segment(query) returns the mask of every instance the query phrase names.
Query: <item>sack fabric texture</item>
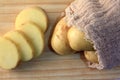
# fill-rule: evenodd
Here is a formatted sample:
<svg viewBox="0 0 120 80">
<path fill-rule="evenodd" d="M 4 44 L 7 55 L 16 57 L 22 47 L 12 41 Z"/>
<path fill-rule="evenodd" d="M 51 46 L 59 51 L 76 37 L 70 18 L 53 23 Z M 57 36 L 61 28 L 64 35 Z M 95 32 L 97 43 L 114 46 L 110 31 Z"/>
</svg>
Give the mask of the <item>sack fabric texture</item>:
<svg viewBox="0 0 120 80">
<path fill-rule="evenodd" d="M 100 69 L 109 69 L 120 65 L 120 0 L 74 0 L 65 10 L 65 16 L 67 23 L 69 26 L 73 26 L 77 27 L 77 28 L 85 33 L 85 38 L 94 44 L 94 48 L 96 51 L 97 57 L 98 55 L 99 64 L 95 63 L 91 63 L 90 62 L 89 67 Z"/>
</svg>

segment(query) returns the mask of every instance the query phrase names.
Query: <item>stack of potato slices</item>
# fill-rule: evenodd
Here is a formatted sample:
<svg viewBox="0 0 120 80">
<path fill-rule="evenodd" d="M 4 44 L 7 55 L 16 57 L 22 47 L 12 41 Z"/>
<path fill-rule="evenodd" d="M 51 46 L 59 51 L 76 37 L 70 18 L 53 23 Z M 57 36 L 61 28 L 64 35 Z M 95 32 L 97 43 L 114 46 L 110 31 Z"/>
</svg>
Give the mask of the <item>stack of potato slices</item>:
<svg viewBox="0 0 120 80">
<path fill-rule="evenodd" d="M 37 57 L 39 57 L 42 53 L 44 49 L 45 44 L 44 41 L 44 33 L 46 32 L 48 25 L 48 19 L 46 13 L 41 8 L 37 7 L 33 7 L 25 9 L 18 14 L 16 18 L 15 25 L 15 30 L 8 32 L 2 37 L 0 37 L 0 67 L 4 69 L 12 69 L 16 67 L 20 60 L 21 61 L 29 61 L 34 58 Z"/>
</svg>

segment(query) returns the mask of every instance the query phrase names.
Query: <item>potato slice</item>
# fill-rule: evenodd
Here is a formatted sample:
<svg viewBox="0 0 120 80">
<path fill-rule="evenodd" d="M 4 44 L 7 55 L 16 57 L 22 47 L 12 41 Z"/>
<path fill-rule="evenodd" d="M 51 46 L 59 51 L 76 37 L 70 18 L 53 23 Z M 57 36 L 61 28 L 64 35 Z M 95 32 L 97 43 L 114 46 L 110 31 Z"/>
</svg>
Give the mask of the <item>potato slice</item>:
<svg viewBox="0 0 120 80">
<path fill-rule="evenodd" d="M 91 62 L 94 63 L 98 63 L 98 58 L 96 53 L 95 55 L 95 51 L 85 51 L 84 54 L 86 59 Z"/>
<path fill-rule="evenodd" d="M 67 37 L 67 33 L 69 29 L 69 28 L 65 22 L 63 17 L 57 24 L 55 27 L 54 32 L 51 39 L 51 45 L 55 52 L 61 55 L 74 53 L 74 50 L 72 50 L 69 44 Z"/>
<path fill-rule="evenodd" d="M 44 33 L 46 31 L 48 23 L 48 21 L 46 13 L 39 7 L 33 7 L 25 9 L 18 14 L 15 22 L 15 27 L 18 28 L 23 27 L 21 25 L 27 22 L 32 22 L 39 26 L 39 27 Z"/>
<path fill-rule="evenodd" d="M 93 47 L 93 45 L 89 42 L 84 39 L 85 37 L 84 33 L 76 28 L 77 27 L 71 27 L 69 30 L 67 35 L 69 43 L 72 49 L 78 51 L 85 51 L 83 50 L 87 51 L 91 51 L 94 50 Z"/>
<path fill-rule="evenodd" d="M 0 37 L 0 64 L 1 68 L 8 69 L 12 69 L 16 67 L 20 59 L 20 55 L 15 44 L 11 41 L 4 38 Z"/>
<path fill-rule="evenodd" d="M 19 31 L 11 31 L 7 33 L 3 36 L 8 39 L 9 39 L 14 42 L 17 46 L 20 52 L 22 62 L 23 61 L 28 61 L 32 59 L 33 57 L 33 51 L 32 47 L 25 37 L 24 37 L 23 33 L 22 35 Z"/>
<path fill-rule="evenodd" d="M 38 26 L 32 23 L 26 23 L 22 25 L 19 30 L 20 31 L 25 35 L 33 47 L 35 52 L 35 57 L 37 57 L 43 52 L 44 46 L 44 35 L 42 31 L 38 28 Z"/>
</svg>

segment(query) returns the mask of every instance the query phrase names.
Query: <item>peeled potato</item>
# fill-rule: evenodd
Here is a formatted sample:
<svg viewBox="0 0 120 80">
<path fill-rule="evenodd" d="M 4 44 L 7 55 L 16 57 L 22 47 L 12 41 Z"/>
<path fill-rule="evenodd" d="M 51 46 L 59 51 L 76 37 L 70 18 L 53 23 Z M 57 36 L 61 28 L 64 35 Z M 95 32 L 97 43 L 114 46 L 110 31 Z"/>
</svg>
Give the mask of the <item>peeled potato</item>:
<svg viewBox="0 0 120 80">
<path fill-rule="evenodd" d="M 11 31 L 7 33 L 3 36 L 8 39 L 9 39 L 14 42 L 17 46 L 20 52 L 22 62 L 23 61 L 28 61 L 32 59 L 33 57 L 33 50 L 31 46 L 27 40 L 24 36 L 24 34 L 23 36 L 20 32 L 16 31 Z"/>
<path fill-rule="evenodd" d="M 87 51 L 94 50 L 93 47 L 93 45 L 89 42 L 84 39 L 85 37 L 84 33 L 76 28 L 77 27 L 71 27 L 69 30 L 67 35 L 69 43 L 72 49 L 78 51 L 85 51 L 83 50 Z"/>
<path fill-rule="evenodd" d="M 27 23 L 23 24 L 20 28 L 21 29 L 17 29 L 24 34 L 29 41 L 33 47 L 35 52 L 34 51 L 35 55 L 34 53 L 35 57 L 41 56 L 40 55 L 42 52 L 44 48 L 44 37 L 43 33 L 38 27 L 38 26 L 32 23 Z"/>
<path fill-rule="evenodd" d="M 98 58 L 96 53 L 95 55 L 95 51 L 85 51 L 84 54 L 86 59 L 91 62 L 94 63 L 98 63 Z"/>
<path fill-rule="evenodd" d="M 21 25 L 27 22 L 32 22 L 39 26 L 39 27 L 44 33 L 46 31 L 48 22 L 47 16 L 45 12 L 39 7 L 33 7 L 25 9 L 18 14 L 15 22 L 15 26 L 17 29 L 23 26 L 21 26 Z"/>
<path fill-rule="evenodd" d="M 11 41 L 4 38 L 1 38 L 0 36 L 0 64 L 1 68 L 8 69 L 12 69 L 16 67 L 20 59 L 20 55 L 15 44 L 11 42 Z"/>
<path fill-rule="evenodd" d="M 63 17 L 57 24 L 55 27 L 54 32 L 51 39 L 51 45 L 55 52 L 56 52 L 61 55 L 73 53 L 74 52 L 70 47 L 67 37 L 67 33 L 69 29 L 69 28 L 65 22 Z"/>
</svg>

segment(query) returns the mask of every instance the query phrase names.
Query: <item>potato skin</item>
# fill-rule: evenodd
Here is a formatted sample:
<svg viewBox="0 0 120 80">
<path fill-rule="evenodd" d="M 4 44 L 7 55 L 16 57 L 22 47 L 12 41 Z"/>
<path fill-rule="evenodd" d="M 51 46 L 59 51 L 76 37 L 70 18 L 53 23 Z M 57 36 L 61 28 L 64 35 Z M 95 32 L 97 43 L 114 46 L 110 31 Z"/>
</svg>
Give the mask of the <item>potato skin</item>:
<svg viewBox="0 0 120 80">
<path fill-rule="evenodd" d="M 85 37 L 84 33 L 76 28 L 77 27 L 72 27 L 68 30 L 68 34 L 67 35 L 70 46 L 73 50 L 78 51 L 90 51 L 94 50 L 93 47 L 93 45 L 91 43 L 84 39 Z"/>
<path fill-rule="evenodd" d="M 98 58 L 96 53 L 95 55 L 95 51 L 84 51 L 85 58 L 89 61 L 93 63 L 98 63 Z"/>
<path fill-rule="evenodd" d="M 67 37 L 67 33 L 69 29 L 69 28 L 65 22 L 63 17 L 57 24 L 55 27 L 51 40 L 51 45 L 54 51 L 59 54 L 61 55 L 74 53 L 74 50 L 72 50 L 69 44 Z"/>
</svg>

